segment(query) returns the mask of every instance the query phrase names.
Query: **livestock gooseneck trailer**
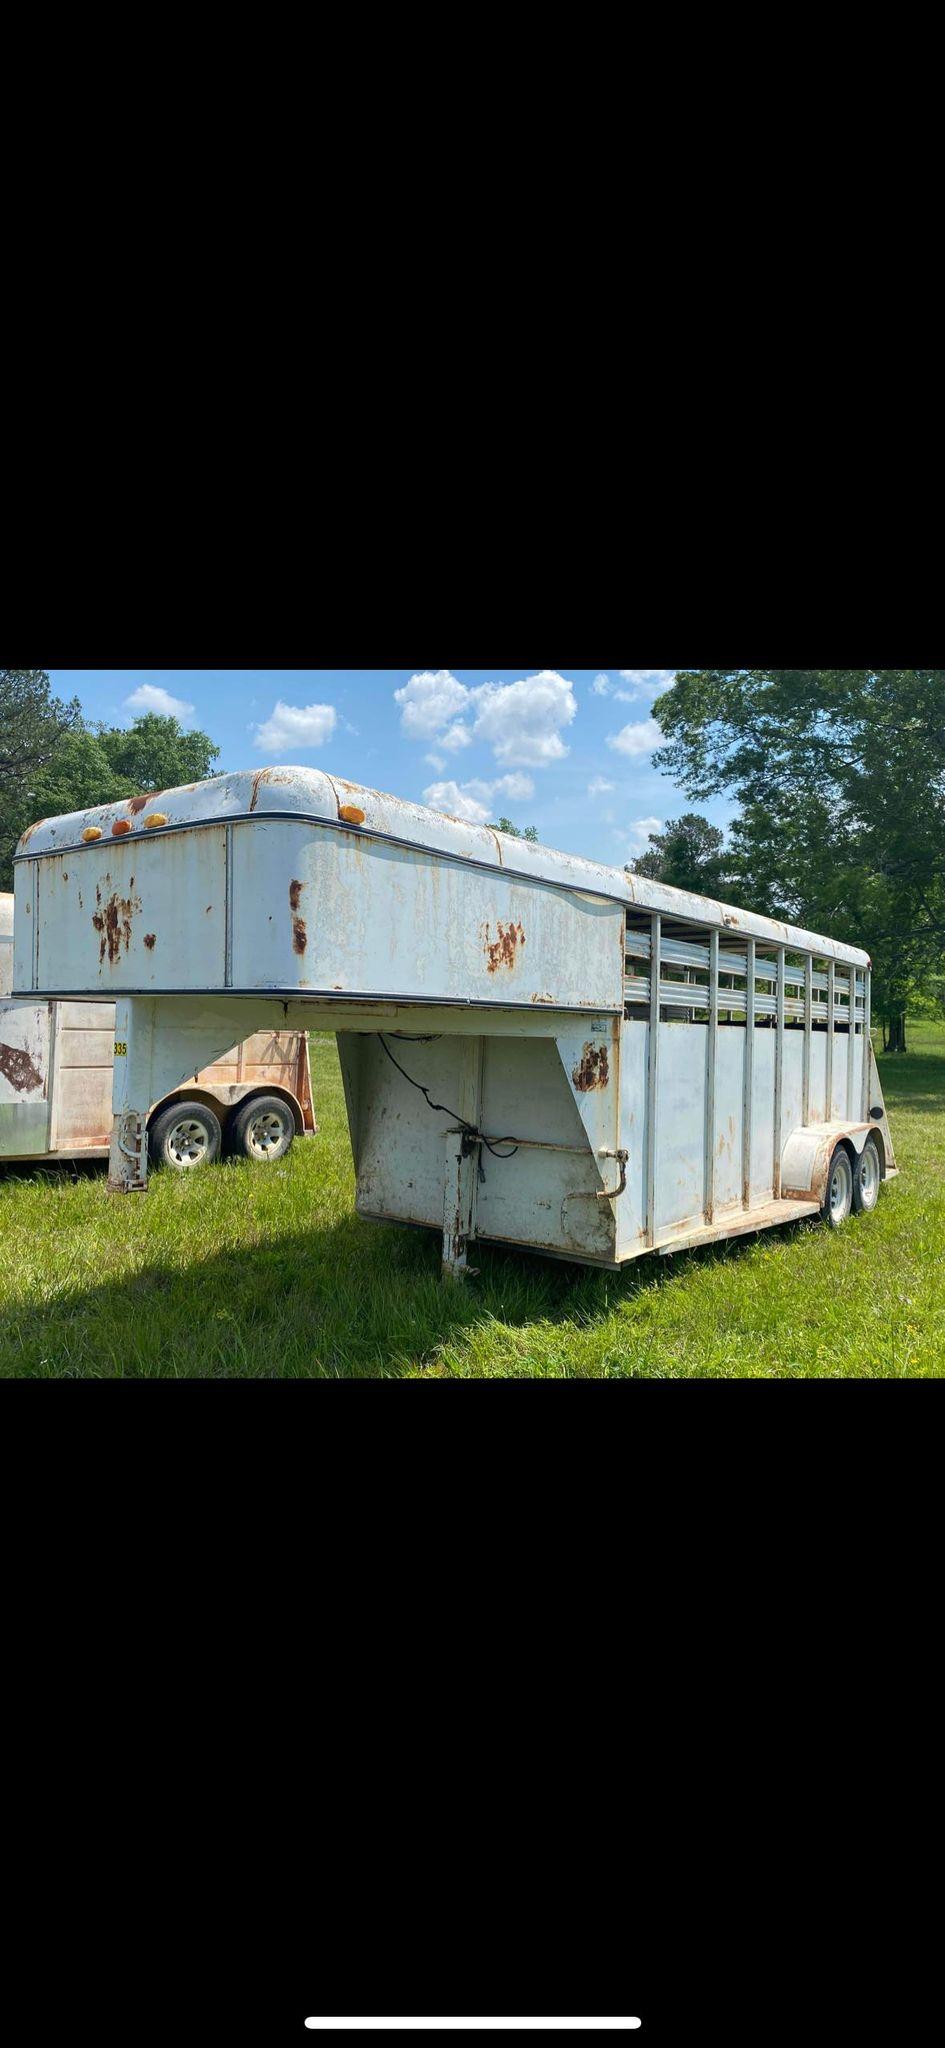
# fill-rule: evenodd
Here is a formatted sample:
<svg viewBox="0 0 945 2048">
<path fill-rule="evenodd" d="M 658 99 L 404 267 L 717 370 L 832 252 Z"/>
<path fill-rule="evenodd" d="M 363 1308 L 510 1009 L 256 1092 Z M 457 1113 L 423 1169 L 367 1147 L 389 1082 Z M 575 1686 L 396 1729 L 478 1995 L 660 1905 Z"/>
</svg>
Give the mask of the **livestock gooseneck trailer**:
<svg viewBox="0 0 945 2048">
<path fill-rule="evenodd" d="M 871 1208 L 896 1162 L 869 1036 L 870 958 L 847 945 L 499 834 L 311 770 L 284 768 L 236 775 L 36 825 L 21 840 L 16 866 L 16 993 L 117 1001 L 110 1186 L 121 1192 L 146 1188 L 148 1107 L 237 1041 L 261 1029 L 326 1029 L 337 1033 L 362 1216 L 442 1229 L 445 1272 L 459 1274 L 477 1237 L 611 1267 L 650 1251 L 665 1252 L 823 1212 L 836 1224 L 853 1208 Z"/>
</svg>

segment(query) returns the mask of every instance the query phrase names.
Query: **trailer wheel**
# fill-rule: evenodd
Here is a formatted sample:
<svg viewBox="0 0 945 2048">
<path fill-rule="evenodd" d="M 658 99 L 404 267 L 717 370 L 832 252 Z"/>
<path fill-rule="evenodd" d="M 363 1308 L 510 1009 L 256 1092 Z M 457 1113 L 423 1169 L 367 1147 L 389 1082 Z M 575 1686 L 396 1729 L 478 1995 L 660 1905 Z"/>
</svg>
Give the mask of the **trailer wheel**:
<svg viewBox="0 0 945 2048">
<path fill-rule="evenodd" d="M 867 1138 L 854 1170 L 853 1193 L 853 1213 L 871 1212 L 876 1206 L 882 1177 L 880 1158 L 876 1139 L 871 1134 Z"/>
<path fill-rule="evenodd" d="M 238 1110 L 231 1120 L 230 1133 L 232 1150 L 257 1163 L 273 1163 L 284 1158 L 292 1147 L 296 1133 L 295 1117 L 289 1104 L 276 1096 L 261 1096 L 252 1099 Z"/>
<path fill-rule="evenodd" d="M 164 1166 L 180 1172 L 188 1171 L 219 1160 L 222 1150 L 222 1126 L 214 1111 L 202 1103 L 185 1101 L 174 1104 L 156 1118 L 151 1128 L 149 1140 L 151 1162 L 156 1166 Z"/>
<path fill-rule="evenodd" d="M 854 1186 L 854 1176 L 849 1154 L 845 1145 L 839 1144 L 835 1149 L 831 1159 L 827 1178 L 825 1199 L 821 1211 L 823 1218 L 836 1230 L 849 1218 L 853 1204 Z"/>
</svg>

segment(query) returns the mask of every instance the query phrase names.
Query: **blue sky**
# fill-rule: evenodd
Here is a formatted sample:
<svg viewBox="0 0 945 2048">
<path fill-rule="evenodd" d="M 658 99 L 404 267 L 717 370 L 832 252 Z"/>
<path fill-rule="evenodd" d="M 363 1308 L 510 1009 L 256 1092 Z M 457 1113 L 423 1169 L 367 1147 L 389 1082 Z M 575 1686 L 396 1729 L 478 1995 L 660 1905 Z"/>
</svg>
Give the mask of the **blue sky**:
<svg viewBox="0 0 945 2048">
<path fill-rule="evenodd" d="M 89 720 L 128 725 L 142 710 L 174 711 L 183 724 L 201 726 L 221 748 L 219 772 L 268 765 L 310 765 L 478 821 L 506 816 L 521 827 L 536 825 L 542 842 L 617 866 L 646 846 L 649 832 L 687 808 L 699 809 L 722 825 L 729 819 L 730 805 L 694 802 L 653 766 L 652 756 L 661 739 L 650 708 L 674 672 L 654 670 L 179 670 L 49 671 L 56 695 L 78 696 Z"/>
</svg>

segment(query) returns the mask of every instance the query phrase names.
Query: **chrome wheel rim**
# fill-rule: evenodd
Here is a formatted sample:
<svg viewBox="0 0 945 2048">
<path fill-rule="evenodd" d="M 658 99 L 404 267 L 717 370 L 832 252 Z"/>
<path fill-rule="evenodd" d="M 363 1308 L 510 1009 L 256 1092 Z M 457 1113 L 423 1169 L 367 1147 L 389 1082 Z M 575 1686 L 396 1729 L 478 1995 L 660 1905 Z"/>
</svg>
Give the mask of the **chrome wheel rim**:
<svg viewBox="0 0 945 2048">
<path fill-rule="evenodd" d="M 864 1208 L 871 1208 L 875 1206 L 878 1196 L 880 1180 L 879 1161 L 874 1144 L 867 1143 L 859 1161 L 857 1175 L 860 1198 Z"/>
<path fill-rule="evenodd" d="M 852 1192 L 852 1174 L 848 1157 L 844 1152 L 837 1159 L 831 1177 L 829 1191 L 829 1211 L 832 1221 L 838 1222 L 844 1219 L 849 1209 Z"/>
<path fill-rule="evenodd" d="M 208 1133 L 202 1124 L 193 1119 L 185 1119 L 173 1128 L 167 1139 L 167 1151 L 174 1164 L 182 1170 L 190 1170 L 205 1162 L 208 1154 L 209 1144 Z"/>
<path fill-rule="evenodd" d="M 264 1112 L 250 1122 L 247 1134 L 247 1146 L 253 1157 L 259 1160 L 265 1160 L 273 1157 L 277 1153 L 284 1143 L 286 1133 L 284 1123 L 275 1112 Z"/>
</svg>

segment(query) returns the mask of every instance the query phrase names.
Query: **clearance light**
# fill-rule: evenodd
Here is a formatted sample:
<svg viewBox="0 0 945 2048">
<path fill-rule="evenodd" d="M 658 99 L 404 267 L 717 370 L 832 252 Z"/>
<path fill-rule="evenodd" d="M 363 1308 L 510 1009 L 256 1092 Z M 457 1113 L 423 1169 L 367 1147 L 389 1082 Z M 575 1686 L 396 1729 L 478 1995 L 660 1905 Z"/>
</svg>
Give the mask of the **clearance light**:
<svg viewBox="0 0 945 2048">
<path fill-rule="evenodd" d="M 347 805 L 339 808 L 339 816 L 341 820 L 351 825 L 360 826 L 365 823 L 365 813 L 358 807 L 351 805 Z"/>
<path fill-rule="evenodd" d="M 144 829 L 151 830 L 166 827 L 169 821 L 166 815 L 161 813 L 152 813 L 144 821 Z"/>
<path fill-rule="evenodd" d="M 101 839 L 103 835 L 101 829 L 94 827 L 87 827 L 82 834 L 83 843 L 92 843 Z"/>
<path fill-rule="evenodd" d="M 132 829 L 131 823 L 125 819 L 119 819 L 114 822 L 112 829 L 113 836 L 119 837 L 129 834 Z"/>
</svg>

